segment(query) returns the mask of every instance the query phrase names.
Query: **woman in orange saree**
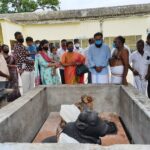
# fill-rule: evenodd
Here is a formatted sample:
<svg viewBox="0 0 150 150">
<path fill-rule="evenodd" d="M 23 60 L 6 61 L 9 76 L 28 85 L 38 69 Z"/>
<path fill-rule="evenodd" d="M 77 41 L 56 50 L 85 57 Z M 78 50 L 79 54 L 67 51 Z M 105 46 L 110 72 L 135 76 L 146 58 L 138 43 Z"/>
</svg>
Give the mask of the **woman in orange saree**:
<svg viewBox="0 0 150 150">
<path fill-rule="evenodd" d="M 63 54 L 61 61 L 61 63 L 64 67 L 65 68 L 64 70 L 65 80 L 65 84 L 83 84 L 84 82 L 84 75 L 78 76 L 76 74 L 76 68 L 77 66 L 85 63 L 85 57 L 82 55 L 78 53 L 73 51 L 73 42 L 68 42 L 67 45 L 67 50 L 68 50 L 67 52 Z"/>
</svg>

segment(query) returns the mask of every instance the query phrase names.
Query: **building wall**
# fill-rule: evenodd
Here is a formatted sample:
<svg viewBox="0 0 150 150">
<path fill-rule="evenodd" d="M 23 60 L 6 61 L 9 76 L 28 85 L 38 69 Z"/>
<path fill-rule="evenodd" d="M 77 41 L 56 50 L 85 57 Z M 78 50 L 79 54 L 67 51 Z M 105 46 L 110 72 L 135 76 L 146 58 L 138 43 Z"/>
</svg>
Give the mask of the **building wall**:
<svg viewBox="0 0 150 150">
<path fill-rule="evenodd" d="M 134 17 L 122 18 L 112 19 L 108 19 L 104 21 L 103 26 L 104 36 L 106 37 L 120 35 L 120 34 L 124 36 L 133 35 L 142 35 L 143 38 L 145 38 L 147 30 L 150 26 L 150 16 L 140 16 L 138 17 Z"/>
<path fill-rule="evenodd" d="M 141 38 L 145 40 L 147 35 L 147 31 L 150 27 L 150 16 L 133 16 L 131 17 L 117 18 L 111 19 L 107 19 L 103 20 L 102 26 L 100 23 L 100 20 L 89 20 L 77 21 L 70 23 L 64 23 L 45 25 L 26 25 L 25 28 L 25 32 L 26 36 L 31 35 L 36 39 L 40 39 L 40 40 L 45 38 L 49 40 L 53 41 L 57 40 L 57 42 L 64 38 L 69 39 L 79 38 L 83 40 L 81 40 L 81 45 L 82 43 L 85 48 L 88 44 L 88 38 L 94 37 L 93 36 L 93 34 L 99 31 L 103 31 L 105 39 L 109 37 L 111 37 L 110 41 L 106 40 L 107 45 L 108 43 L 110 47 L 111 45 L 114 37 L 119 36 L 117 35 L 122 35 L 126 37 L 127 44 L 133 49 L 135 49 L 135 44 L 137 40 Z"/>
<path fill-rule="evenodd" d="M 34 39 L 41 39 L 39 40 L 46 38 L 50 40 L 60 40 L 64 38 L 68 39 L 81 38 L 87 38 L 92 37 L 95 32 L 99 31 L 99 25 L 98 21 L 84 21 L 78 22 L 80 21 L 74 21 L 76 22 L 60 23 L 55 24 L 37 25 L 26 25 L 24 30 L 26 35 L 27 36 L 28 36 L 32 35 Z"/>
<path fill-rule="evenodd" d="M 103 31 L 105 39 L 107 44 L 111 45 L 113 38 L 119 35 L 124 35 L 127 39 L 127 44 L 133 48 L 135 48 L 135 42 L 140 38 L 144 39 L 145 41 L 147 34 L 147 30 L 150 29 L 150 16 L 135 16 L 137 17 L 132 16 L 132 17 L 117 18 L 111 19 L 105 19 L 102 24 L 100 24 L 100 20 L 83 20 L 81 21 L 75 20 L 68 22 L 63 22 L 50 24 L 24 25 L 17 25 L 17 24 L 6 21 L 2 23 L 1 23 L 3 35 L 4 43 L 9 44 L 10 44 L 10 40 L 14 40 L 14 32 L 17 31 L 22 31 L 25 37 L 30 36 L 31 36 L 36 40 L 48 39 L 48 40 L 59 43 L 61 39 L 71 39 L 78 38 L 82 39 L 81 42 L 85 48 L 88 44 L 88 38 L 89 38 L 93 37 L 94 33 L 98 32 L 99 31 Z"/>
<path fill-rule="evenodd" d="M 0 44 L 4 43 L 3 42 L 3 37 L 1 25 L 0 23 Z"/>
<path fill-rule="evenodd" d="M 137 17 L 132 17 L 122 18 L 112 19 L 108 19 L 104 21 L 103 26 L 104 36 L 106 37 L 120 35 L 120 34 L 124 36 L 133 35 L 142 35 L 143 40 L 144 39 L 146 38 L 147 30 L 148 29 L 150 28 L 150 16 L 139 16 Z"/>
<path fill-rule="evenodd" d="M 9 21 L 2 21 L 1 24 L 3 39 L 3 43 L 7 44 L 7 45 L 11 46 L 11 41 L 14 40 L 15 40 L 14 37 L 14 33 L 17 31 L 23 32 L 23 26 L 19 25 L 15 23 L 13 23 Z"/>
</svg>

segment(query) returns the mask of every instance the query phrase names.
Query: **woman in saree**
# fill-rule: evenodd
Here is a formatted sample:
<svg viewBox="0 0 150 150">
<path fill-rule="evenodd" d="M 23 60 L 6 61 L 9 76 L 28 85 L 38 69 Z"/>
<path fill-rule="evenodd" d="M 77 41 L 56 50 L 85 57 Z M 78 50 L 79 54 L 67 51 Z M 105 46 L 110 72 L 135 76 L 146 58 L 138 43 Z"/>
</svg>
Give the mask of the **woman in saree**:
<svg viewBox="0 0 150 150">
<path fill-rule="evenodd" d="M 77 66 L 85 63 L 85 57 L 82 55 L 78 53 L 73 51 L 74 50 L 73 43 L 74 42 L 68 42 L 67 45 L 67 49 L 68 51 L 64 53 L 61 60 L 61 64 L 63 65 L 65 69 L 64 68 L 65 80 L 65 84 L 83 84 L 84 82 L 84 75 L 77 76 L 76 73 L 76 68 Z"/>
<path fill-rule="evenodd" d="M 116 84 L 121 84 L 125 85 L 129 84 L 127 82 L 127 78 L 129 62 L 129 54 L 128 50 L 124 47 L 125 40 L 122 36 L 118 36 L 117 38 L 116 36 L 114 43 L 116 48 L 112 55 L 111 59 L 110 59 L 111 75 L 111 83 Z"/>
<path fill-rule="evenodd" d="M 13 89 L 13 92 L 10 94 L 9 94 L 7 98 L 8 102 L 11 102 L 15 100 L 21 96 L 19 89 L 18 76 L 18 72 L 16 63 L 15 58 L 11 55 L 7 54 L 9 53 L 9 47 L 7 45 L 3 45 L 2 48 L 3 54 L 8 66 L 10 77 L 11 79 L 9 84 L 9 88 Z"/>
<path fill-rule="evenodd" d="M 57 63 L 50 57 L 50 53 L 48 52 L 49 46 L 49 42 L 46 40 L 42 40 L 40 44 L 40 48 L 41 50 L 37 56 L 36 55 L 35 66 L 35 72 L 37 72 L 38 68 L 37 69 L 38 64 L 37 66 L 36 63 L 37 61 L 40 66 L 40 74 L 42 85 L 51 85 L 58 84 L 60 83 L 59 78 L 58 76 L 57 80 L 56 82 L 56 78 L 54 79 L 53 80 L 52 72 L 52 68 L 54 67 L 58 68 L 56 67 L 59 67 L 59 63 Z"/>
</svg>

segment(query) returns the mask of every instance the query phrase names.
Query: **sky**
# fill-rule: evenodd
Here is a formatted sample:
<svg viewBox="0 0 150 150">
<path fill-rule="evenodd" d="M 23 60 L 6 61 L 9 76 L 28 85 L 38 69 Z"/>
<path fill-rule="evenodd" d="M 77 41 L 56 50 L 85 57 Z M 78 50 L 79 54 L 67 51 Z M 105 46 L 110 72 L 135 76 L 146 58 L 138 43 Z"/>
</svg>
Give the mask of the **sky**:
<svg viewBox="0 0 150 150">
<path fill-rule="evenodd" d="M 150 0 L 60 0 L 61 4 L 60 5 L 60 9 L 63 10 L 77 9 L 92 8 L 100 7 L 115 6 L 128 5 L 133 4 L 150 3 Z"/>
</svg>

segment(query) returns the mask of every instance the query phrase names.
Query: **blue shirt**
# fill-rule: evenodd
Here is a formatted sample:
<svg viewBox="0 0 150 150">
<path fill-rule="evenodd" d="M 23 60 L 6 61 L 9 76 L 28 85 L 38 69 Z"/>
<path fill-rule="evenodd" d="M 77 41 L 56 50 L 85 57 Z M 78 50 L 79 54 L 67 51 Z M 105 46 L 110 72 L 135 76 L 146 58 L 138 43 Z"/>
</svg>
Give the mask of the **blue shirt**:
<svg viewBox="0 0 150 150">
<path fill-rule="evenodd" d="M 111 56 L 110 48 L 105 44 L 103 43 L 101 47 L 99 48 L 96 47 L 95 44 L 92 44 L 89 49 L 88 56 L 88 60 L 89 66 L 91 73 L 96 74 L 104 75 L 108 74 L 108 65 L 109 59 Z M 106 67 L 104 68 L 103 68 L 101 72 L 97 72 L 94 67 L 96 66 L 97 67 L 103 66 L 101 67 Z"/>
<path fill-rule="evenodd" d="M 31 53 L 35 52 L 36 54 L 37 50 L 37 49 L 35 45 L 30 45 L 32 46 L 28 46 L 27 49 L 29 52 L 30 53 Z M 31 54 L 30 56 L 31 56 L 34 61 L 35 59 L 35 54 Z"/>
</svg>

